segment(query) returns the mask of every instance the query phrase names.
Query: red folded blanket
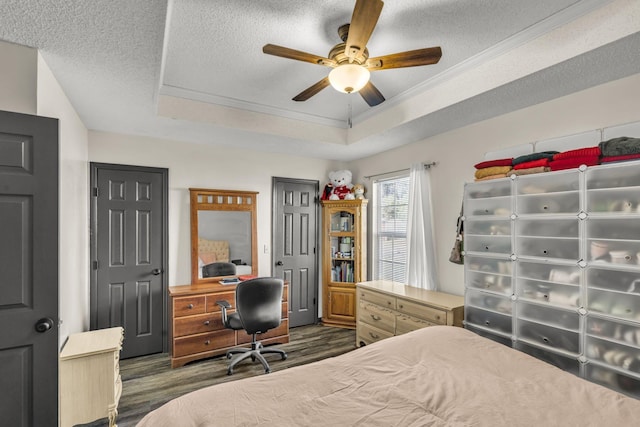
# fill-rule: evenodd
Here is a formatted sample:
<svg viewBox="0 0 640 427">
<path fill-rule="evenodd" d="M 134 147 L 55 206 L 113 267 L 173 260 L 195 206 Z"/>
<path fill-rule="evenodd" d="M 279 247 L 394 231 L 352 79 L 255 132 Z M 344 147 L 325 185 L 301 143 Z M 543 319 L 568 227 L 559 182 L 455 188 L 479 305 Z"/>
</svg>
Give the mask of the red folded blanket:
<svg viewBox="0 0 640 427">
<path fill-rule="evenodd" d="M 532 168 L 539 167 L 544 167 L 548 166 L 550 161 L 549 158 L 542 158 L 540 159 L 534 160 L 514 165 L 513 169 L 516 170 Z"/>
<path fill-rule="evenodd" d="M 575 157 L 551 161 L 549 164 L 550 169 L 553 171 L 561 170 L 565 169 L 576 168 L 583 164 L 587 166 L 593 166 L 599 164 L 600 157 L 596 155 L 597 156 L 591 156 Z"/>
<path fill-rule="evenodd" d="M 552 160 L 559 160 L 568 158 L 585 157 L 600 156 L 601 151 L 598 145 L 594 147 L 588 147 L 565 151 L 554 155 Z"/>
<path fill-rule="evenodd" d="M 625 155 L 611 156 L 602 157 L 601 160 L 602 163 L 611 162 L 624 161 L 629 160 L 640 159 L 640 154 L 629 154 Z"/>
<path fill-rule="evenodd" d="M 473 166 L 477 169 L 480 169 L 497 166 L 511 166 L 513 158 L 503 158 L 505 159 L 500 159 L 484 161 L 479 163 Z"/>
</svg>

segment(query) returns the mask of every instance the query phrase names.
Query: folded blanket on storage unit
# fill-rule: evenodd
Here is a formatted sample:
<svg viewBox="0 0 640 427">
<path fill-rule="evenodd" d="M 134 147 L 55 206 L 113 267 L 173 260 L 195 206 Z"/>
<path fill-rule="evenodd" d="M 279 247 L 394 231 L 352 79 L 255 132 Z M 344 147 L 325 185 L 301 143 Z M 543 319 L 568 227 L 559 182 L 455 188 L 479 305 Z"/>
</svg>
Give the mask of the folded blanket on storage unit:
<svg viewBox="0 0 640 427">
<path fill-rule="evenodd" d="M 600 142 L 599 146 L 603 156 L 616 156 L 634 154 L 640 154 L 640 138 L 623 137 L 619 137 Z"/>
<path fill-rule="evenodd" d="M 502 174 L 506 174 L 512 169 L 511 166 L 495 166 L 493 167 L 484 168 L 476 170 L 475 175 L 475 179 L 480 179 L 488 176 Z"/>
<path fill-rule="evenodd" d="M 588 147 L 565 151 L 554 155 L 552 160 L 560 160 L 569 158 L 584 157 L 599 156 L 601 155 L 601 151 L 600 147 L 596 146 L 597 147 Z"/>
<path fill-rule="evenodd" d="M 513 164 L 514 166 L 518 164 L 532 161 L 545 158 L 552 159 L 553 155 L 559 153 L 558 151 L 545 151 L 543 152 L 531 153 L 517 157 L 513 159 Z"/>
</svg>

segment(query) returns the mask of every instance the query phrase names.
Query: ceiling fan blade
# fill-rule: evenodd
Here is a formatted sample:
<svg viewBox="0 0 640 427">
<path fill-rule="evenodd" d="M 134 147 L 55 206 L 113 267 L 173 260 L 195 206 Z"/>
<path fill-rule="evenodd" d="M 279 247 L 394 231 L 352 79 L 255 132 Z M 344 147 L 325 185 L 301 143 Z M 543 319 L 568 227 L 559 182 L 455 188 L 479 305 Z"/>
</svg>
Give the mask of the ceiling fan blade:
<svg viewBox="0 0 640 427">
<path fill-rule="evenodd" d="M 362 97 L 367 103 L 371 107 L 378 105 L 386 100 L 378 89 L 369 81 L 359 92 Z"/>
<path fill-rule="evenodd" d="M 351 62 L 355 59 L 364 60 L 363 54 L 370 37 L 377 23 L 384 3 L 380 0 L 356 0 L 356 2 L 351 20 L 345 49 L 345 53 Z"/>
<path fill-rule="evenodd" d="M 382 56 L 368 59 L 366 63 L 367 68 L 371 71 L 418 66 L 434 64 L 438 62 L 442 55 L 441 47 L 431 47 Z"/>
<path fill-rule="evenodd" d="M 292 100 L 297 101 L 305 101 L 312 97 L 323 89 L 330 85 L 328 77 L 326 77 L 321 80 L 294 97 Z"/>
<path fill-rule="evenodd" d="M 263 48 L 263 53 L 280 57 L 291 59 L 332 67 L 337 66 L 336 62 L 330 59 L 305 52 L 289 48 L 271 44 L 266 44 Z"/>
</svg>

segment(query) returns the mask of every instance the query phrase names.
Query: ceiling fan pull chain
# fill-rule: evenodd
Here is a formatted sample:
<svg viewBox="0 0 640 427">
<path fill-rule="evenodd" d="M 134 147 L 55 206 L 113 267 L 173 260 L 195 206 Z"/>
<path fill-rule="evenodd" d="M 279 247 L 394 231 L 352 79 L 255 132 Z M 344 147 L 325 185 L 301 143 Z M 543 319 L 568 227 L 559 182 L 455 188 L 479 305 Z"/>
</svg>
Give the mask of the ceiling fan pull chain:
<svg viewBox="0 0 640 427">
<path fill-rule="evenodd" d="M 349 98 L 348 105 L 348 117 L 347 124 L 349 129 L 351 129 L 353 124 L 352 123 L 352 94 L 348 94 L 348 100 Z"/>
</svg>

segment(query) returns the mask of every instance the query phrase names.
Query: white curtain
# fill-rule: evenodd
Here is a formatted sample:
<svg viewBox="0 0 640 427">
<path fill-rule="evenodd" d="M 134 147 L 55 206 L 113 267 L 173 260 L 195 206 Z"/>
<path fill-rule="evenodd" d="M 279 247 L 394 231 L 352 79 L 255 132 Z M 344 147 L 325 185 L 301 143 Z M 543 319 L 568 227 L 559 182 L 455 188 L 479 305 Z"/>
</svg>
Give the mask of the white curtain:
<svg viewBox="0 0 640 427">
<path fill-rule="evenodd" d="M 407 283 L 412 286 L 432 290 L 437 290 L 437 275 L 431 201 L 430 172 L 421 162 L 411 165 L 410 173 L 409 206 L 407 232 Z"/>
</svg>

